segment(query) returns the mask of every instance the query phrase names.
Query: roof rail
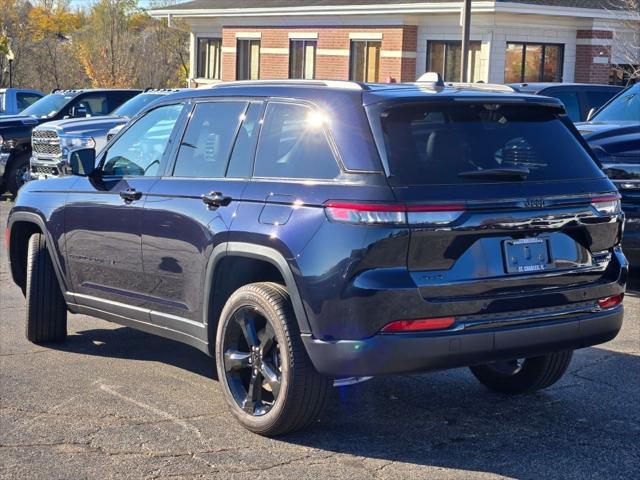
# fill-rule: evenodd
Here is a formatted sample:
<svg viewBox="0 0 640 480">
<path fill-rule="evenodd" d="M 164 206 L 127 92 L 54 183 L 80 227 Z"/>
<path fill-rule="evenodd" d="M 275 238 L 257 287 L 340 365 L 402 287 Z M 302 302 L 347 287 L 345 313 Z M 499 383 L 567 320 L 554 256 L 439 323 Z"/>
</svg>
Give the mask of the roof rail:
<svg viewBox="0 0 640 480">
<path fill-rule="evenodd" d="M 459 88 L 468 88 L 484 90 L 505 92 L 508 93 L 513 93 L 517 90 L 507 85 L 499 84 L 495 84 L 480 82 L 447 82 L 445 86 L 449 86 Z"/>
<path fill-rule="evenodd" d="M 143 93 L 156 92 L 177 92 L 181 90 L 180 88 L 158 88 L 148 87 L 143 90 Z"/>
<path fill-rule="evenodd" d="M 315 86 L 346 89 L 349 90 L 369 90 L 370 88 L 366 84 L 354 81 L 334 80 L 310 80 L 285 79 L 281 80 L 243 80 L 218 83 L 211 88 L 221 88 L 239 86 Z"/>
</svg>

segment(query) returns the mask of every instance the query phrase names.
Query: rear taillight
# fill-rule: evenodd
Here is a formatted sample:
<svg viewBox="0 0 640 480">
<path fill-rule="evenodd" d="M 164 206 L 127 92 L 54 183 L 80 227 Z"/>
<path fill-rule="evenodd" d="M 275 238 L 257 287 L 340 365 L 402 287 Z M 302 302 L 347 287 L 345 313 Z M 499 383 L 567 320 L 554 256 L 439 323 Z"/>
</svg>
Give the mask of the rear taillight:
<svg viewBox="0 0 640 480">
<path fill-rule="evenodd" d="M 598 306 L 602 309 L 609 309 L 617 306 L 621 304 L 624 298 L 624 294 L 620 294 L 612 296 L 606 297 L 598 300 Z"/>
<path fill-rule="evenodd" d="M 619 213 L 621 210 L 620 195 L 610 195 L 608 196 L 598 197 L 591 199 L 591 204 L 600 214 L 607 215 L 611 215 Z"/>
<path fill-rule="evenodd" d="M 455 322 L 455 317 L 441 317 L 439 318 L 420 319 L 410 320 L 400 320 L 389 323 L 381 329 L 381 332 L 386 333 L 394 333 L 411 332 L 426 331 L 446 329 L 452 326 Z"/>
<path fill-rule="evenodd" d="M 329 219 L 338 222 L 358 224 L 398 224 L 411 225 L 432 224 L 439 225 L 452 223 L 464 213 L 464 206 L 459 204 L 410 205 L 398 204 L 380 204 L 330 201 L 325 204 L 325 210 Z"/>
</svg>

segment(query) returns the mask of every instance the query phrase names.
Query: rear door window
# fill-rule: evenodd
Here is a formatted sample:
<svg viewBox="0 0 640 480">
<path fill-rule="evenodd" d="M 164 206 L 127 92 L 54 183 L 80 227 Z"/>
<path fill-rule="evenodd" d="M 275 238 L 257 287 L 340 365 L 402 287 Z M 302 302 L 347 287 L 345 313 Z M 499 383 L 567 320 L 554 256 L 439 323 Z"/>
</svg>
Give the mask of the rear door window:
<svg viewBox="0 0 640 480">
<path fill-rule="evenodd" d="M 219 101 L 221 102 L 202 103 L 196 104 L 179 149 L 174 169 L 173 176 L 182 177 L 219 178 L 225 176 L 229 155 L 240 123 L 247 108 L 247 102 L 233 101 Z"/>
<path fill-rule="evenodd" d="M 251 103 L 243 117 L 243 121 L 237 136 L 227 171 L 227 177 L 234 178 L 247 178 L 251 177 L 253 165 L 256 143 L 260 127 L 260 121 L 263 108 L 263 103 Z"/>
<path fill-rule="evenodd" d="M 613 97 L 617 92 L 615 91 L 585 91 L 587 102 L 586 108 L 588 112 L 590 110 L 593 108 L 598 109 Z"/>
<path fill-rule="evenodd" d="M 559 99 L 564 105 L 568 115 L 573 122 L 578 122 L 582 119 L 581 116 L 581 111 L 579 99 L 577 91 L 553 91 L 549 93 L 544 92 L 543 95 L 547 95 Z"/>
<path fill-rule="evenodd" d="M 548 108 L 519 105 L 470 103 L 451 105 L 417 103 L 390 108 L 372 115 L 374 131 L 382 132 L 383 154 L 387 158 L 392 184 L 400 185 L 477 183 L 491 181 L 513 181 L 513 177 L 499 175 L 509 169 L 527 170 L 526 179 L 517 181 L 549 181 L 571 179 L 597 178 L 603 176 L 596 164 L 572 133 Z M 494 175 L 473 175 L 487 169 L 502 170 Z"/>
<path fill-rule="evenodd" d="M 318 112 L 305 105 L 273 102 L 268 104 L 258 146 L 254 172 L 254 176 L 259 177 L 305 179 L 333 179 L 339 175 L 340 171 L 325 131 L 325 120 Z"/>
</svg>

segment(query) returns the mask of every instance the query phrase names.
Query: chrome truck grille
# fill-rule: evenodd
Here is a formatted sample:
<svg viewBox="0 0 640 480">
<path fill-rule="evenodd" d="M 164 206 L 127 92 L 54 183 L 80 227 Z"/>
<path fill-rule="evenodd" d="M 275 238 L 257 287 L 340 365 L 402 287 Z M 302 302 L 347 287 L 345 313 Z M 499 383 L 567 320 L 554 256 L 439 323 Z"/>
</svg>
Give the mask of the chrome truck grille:
<svg viewBox="0 0 640 480">
<path fill-rule="evenodd" d="M 43 130 L 35 129 L 32 134 L 32 146 L 33 152 L 36 157 L 48 157 L 59 156 L 61 153 L 60 139 L 56 131 L 43 129 Z"/>
</svg>

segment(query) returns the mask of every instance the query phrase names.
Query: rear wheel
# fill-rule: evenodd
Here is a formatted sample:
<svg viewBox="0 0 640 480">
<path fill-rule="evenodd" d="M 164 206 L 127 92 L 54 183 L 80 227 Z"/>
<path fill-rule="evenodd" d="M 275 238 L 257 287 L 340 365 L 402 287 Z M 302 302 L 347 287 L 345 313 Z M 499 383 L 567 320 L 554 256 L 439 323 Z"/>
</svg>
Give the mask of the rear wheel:
<svg viewBox="0 0 640 480">
<path fill-rule="evenodd" d="M 27 180 L 27 176 L 29 173 L 29 154 L 24 154 L 17 157 L 10 165 L 6 174 L 6 180 L 7 190 L 15 197 L 19 189 Z"/>
<path fill-rule="evenodd" d="M 569 365 L 574 351 L 568 350 L 542 356 L 529 358 L 494 362 L 484 365 L 470 367 L 473 374 L 481 383 L 490 389 L 502 393 L 513 394 L 526 393 L 546 388 L 557 382 L 565 372 Z"/>
<path fill-rule="evenodd" d="M 237 290 L 228 300 L 221 315 L 217 331 L 216 348 L 216 360 L 218 376 L 227 402 L 233 414 L 244 427 L 260 435 L 273 436 L 283 434 L 304 428 L 314 422 L 323 410 L 331 383 L 329 379 L 316 372 L 305 351 L 286 289 L 282 285 L 264 282 L 246 285 Z"/>
<path fill-rule="evenodd" d="M 61 292 L 51 259 L 47 250 L 44 235 L 38 233 L 31 236 L 29 240 L 27 258 L 25 298 L 26 302 L 26 336 L 28 340 L 34 343 L 61 342 L 67 337 L 67 311 L 66 304 Z"/>
</svg>

